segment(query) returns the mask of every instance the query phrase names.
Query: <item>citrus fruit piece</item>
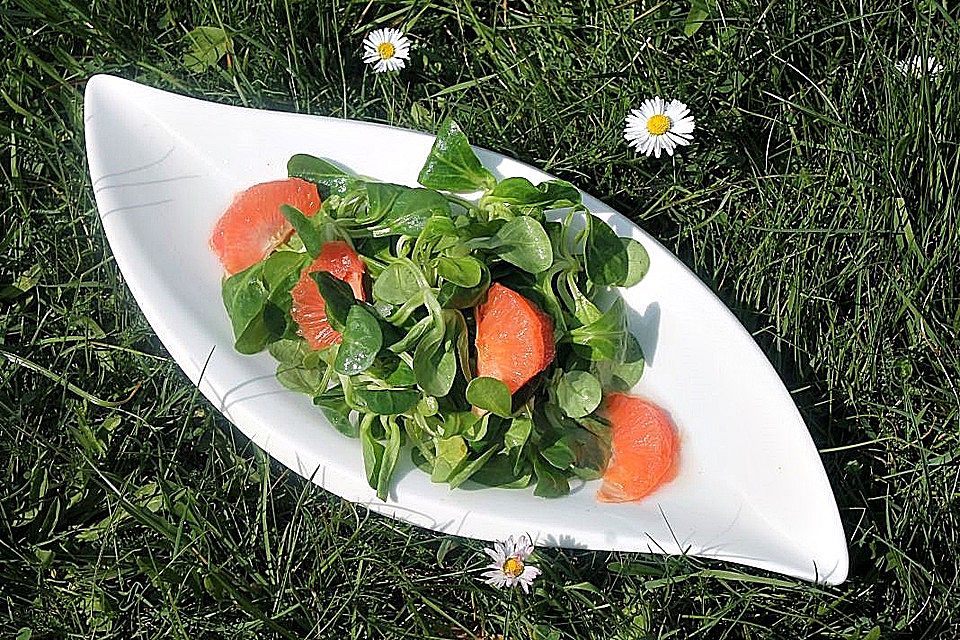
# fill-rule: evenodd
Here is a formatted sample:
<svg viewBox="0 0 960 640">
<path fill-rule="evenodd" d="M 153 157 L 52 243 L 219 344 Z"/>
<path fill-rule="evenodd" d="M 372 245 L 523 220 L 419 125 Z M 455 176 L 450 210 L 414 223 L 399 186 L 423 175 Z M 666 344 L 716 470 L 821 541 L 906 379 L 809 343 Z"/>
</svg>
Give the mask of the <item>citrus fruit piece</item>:
<svg viewBox="0 0 960 640">
<path fill-rule="evenodd" d="M 553 325 L 550 318 L 528 299 L 499 283 L 495 283 L 489 288 L 485 301 L 476 308 L 476 323 L 477 375 L 491 377 L 501 380 L 513 394 L 552 362 L 555 352 Z"/>
<path fill-rule="evenodd" d="M 345 241 L 331 241 L 323 244 L 317 258 L 301 273 L 301 278 L 291 291 L 292 303 L 290 312 L 292 317 L 299 327 L 298 333 L 304 338 L 312 349 L 317 350 L 342 342 L 342 335 L 329 324 L 325 309 L 325 303 L 320 293 L 318 286 L 309 274 L 318 271 L 325 271 L 350 285 L 356 298 L 365 299 L 363 284 L 365 266 L 359 256 Z"/>
<path fill-rule="evenodd" d="M 663 410 L 647 400 L 623 393 L 612 393 L 605 396 L 601 411 L 602 415 L 610 422 L 612 431 L 612 451 L 597 498 L 603 502 L 621 502 L 638 500 L 648 495 L 673 478 L 676 474 L 680 443 L 676 430 L 670 418 Z"/>
<path fill-rule="evenodd" d="M 315 184 L 297 178 L 281 180 L 257 184 L 238 194 L 217 222 L 210 238 L 210 246 L 227 272 L 233 274 L 242 271 L 262 260 L 276 247 L 288 239 L 294 230 L 280 211 L 280 205 L 287 204 L 295 207 L 309 217 L 314 215 L 320 208 L 321 200 Z"/>
</svg>

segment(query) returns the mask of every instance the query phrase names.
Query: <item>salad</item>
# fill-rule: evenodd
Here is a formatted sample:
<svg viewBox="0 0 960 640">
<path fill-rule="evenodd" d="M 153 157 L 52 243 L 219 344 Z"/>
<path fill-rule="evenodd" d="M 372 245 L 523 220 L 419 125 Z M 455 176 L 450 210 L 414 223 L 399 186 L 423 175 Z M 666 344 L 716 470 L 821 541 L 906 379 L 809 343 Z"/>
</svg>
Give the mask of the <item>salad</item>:
<svg viewBox="0 0 960 640">
<path fill-rule="evenodd" d="M 252 354 L 267 350 L 278 362 L 276 377 L 285 387 L 308 395 L 334 428 L 360 441 L 367 482 L 385 500 L 400 456 L 409 451 L 415 464 L 437 481 L 456 487 L 467 481 L 514 489 L 533 485 L 536 496 L 557 497 L 569 493 L 571 479 L 605 479 L 597 498 L 606 501 L 636 500 L 648 494 L 674 475 L 680 443 L 668 415 L 651 403 L 627 394 L 644 373 L 642 348 L 627 329 L 624 303 L 616 288 L 638 284 L 649 267 L 647 252 L 636 240 L 621 237 L 582 205 L 579 190 L 561 179 L 535 184 L 519 176 L 499 180 L 479 162 L 461 128 L 449 118 L 441 127 L 415 187 L 379 182 L 352 174 L 328 160 L 298 153 L 289 159 L 287 179 L 255 185 L 239 195 L 216 224 L 210 243 L 228 273 L 221 290 L 239 353 Z"/>
</svg>

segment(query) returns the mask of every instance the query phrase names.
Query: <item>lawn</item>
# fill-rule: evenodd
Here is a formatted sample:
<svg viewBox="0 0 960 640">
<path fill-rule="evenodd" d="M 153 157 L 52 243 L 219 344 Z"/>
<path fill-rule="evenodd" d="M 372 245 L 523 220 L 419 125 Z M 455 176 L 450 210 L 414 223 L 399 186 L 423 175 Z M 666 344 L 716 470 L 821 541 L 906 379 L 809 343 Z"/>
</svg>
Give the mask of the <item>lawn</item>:
<svg viewBox="0 0 960 640">
<path fill-rule="evenodd" d="M 694 30 L 688 2 L 515 0 L 221 2 L 197 9 L 161 2 L 0 1 L 0 135 L 3 141 L 0 245 L 0 636 L 7 638 L 575 638 L 637 640 L 651 638 L 955 638 L 960 636 L 960 220 L 960 29 L 953 3 L 831 3 L 821 0 L 705 3 L 705 21 Z M 680 257 L 740 318 L 783 378 L 811 430 L 837 498 L 851 554 L 850 580 L 837 587 L 821 587 L 731 565 L 691 558 L 543 549 L 535 592 L 498 591 L 477 580 L 484 544 L 403 525 L 342 501 L 286 470 L 249 443 L 191 385 L 150 330 L 112 259 L 98 219 L 84 154 L 82 95 L 86 79 L 102 71 L 218 102 L 376 121 L 433 132 L 445 115 L 455 114 L 477 143 L 565 178 L 625 213 Z M 639 157 L 622 140 L 624 115 L 653 94 L 683 99 L 698 120 L 694 143 L 671 158 Z M 376 75 L 360 60 L 362 36 L 379 25 L 401 27 L 416 43 L 407 70 Z M 223 29 L 229 38 L 208 64 L 190 56 L 189 32 L 200 25 Z M 905 77 L 894 64 L 917 55 L 938 57 L 943 72 Z"/>
</svg>

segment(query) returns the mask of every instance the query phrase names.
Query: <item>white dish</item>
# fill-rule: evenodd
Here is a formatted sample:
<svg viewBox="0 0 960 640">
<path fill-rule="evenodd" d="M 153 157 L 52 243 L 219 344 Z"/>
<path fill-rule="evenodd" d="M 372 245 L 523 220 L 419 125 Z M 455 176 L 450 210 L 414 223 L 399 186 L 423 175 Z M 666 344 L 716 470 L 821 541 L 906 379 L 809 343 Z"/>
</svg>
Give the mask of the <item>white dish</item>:
<svg viewBox="0 0 960 640">
<path fill-rule="evenodd" d="M 431 135 L 362 122 L 225 106 L 164 92 L 115 77 L 98 75 L 88 81 L 85 99 L 85 132 L 91 178 L 103 226 L 120 270 L 145 315 L 171 355 L 204 395 L 254 442 L 286 466 L 336 494 L 387 515 L 442 532 L 488 540 L 527 532 L 541 545 L 691 555 L 725 560 L 831 584 L 843 582 L 849 569 L 845 538 L 831 488 L 806 426 L 778 376 L 745 329 L 707 287 L 676 258 L 636 226 L 592 197 L 584 196 L 585 205 L 620 233 L 641 241 L 650 255 L 650 272 L 640 284 L 624 292 L 634 330 L 648 357 L 648 367 L 636 392 L 656 400 L 675 418 L 683 443 L 679 473 L 675 480 L 640 503 L 600 504 L 594 498 L 597 482 L 579 486 L 567 497 L 551 500 L 534 497 L 531 490 L 448 488 L 413 467 L 406 455 L 387 502 L 380 502 L 365 481 L 359 444 L 330 427 L 308 397 L 284 390 L 274 378 L 275 363 L 269 355 L 245 356 L 233 351 L 231 329 L 220 296 L 222 269 L 207 244 L 213 224 L 237 192 L 255 183 L 285 177 L 286 160 L 295 152 L 327 157 L 361 174 L 412 186 L 434 140 Z M 523 176 L 537 183 L 551 176 L 514 160 L 481 150 L 481 161 L 500 176 Z"/>
</svg>

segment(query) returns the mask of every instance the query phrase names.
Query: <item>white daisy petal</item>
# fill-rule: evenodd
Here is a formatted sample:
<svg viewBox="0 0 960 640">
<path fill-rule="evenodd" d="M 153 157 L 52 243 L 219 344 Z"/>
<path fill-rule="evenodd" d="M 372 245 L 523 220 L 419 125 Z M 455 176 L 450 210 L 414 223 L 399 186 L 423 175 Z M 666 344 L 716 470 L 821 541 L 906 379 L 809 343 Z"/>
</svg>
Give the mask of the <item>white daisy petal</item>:
<svg viewBox="0 0 960 640">
<path fill-rule="evenodd" d="M 675 123 L 686 118 L 689 114 L 689 110 L 684 107 L 682 108 L 672 107 L 674 108 L 669 107 L 665 110 L 665 114 Z"/>
<path fill-rule="evenodd" d="M 382 28 L 371 31 L 362 41 L 363 51 L 362 59 L 365 63 L 372 65 L 375 72 L 397 71 L 404 68 L 410 56 L 410 41 L 401 31 L 391 28 Z"/>
<path fill-rule="evenodd" d="M 666 100 L 658 96 L 644 100 L 639 109 L 631 109 L 625 120 L 624 137 L 629 147 L 633 147 L 640 153 L 657 158 L 664 152 L 672 156 L 677 146 L 690 144 L 695 126 L 695 122 L 687 105 L 676 99 Z"/>
<path fill-rule="evenodd" d="M 538 568 L 525 562 L 533 554 L 535 548 L 529 536 L 523 535 L 516 539 L 512 536 L 503 541 L 496 541 L 493 549 L 488 548 L 483 551 L 493 562 L 484 567 L 481 577 L 485 583 L 500 588 L 507 588 L 519 585 L 527 592 L 533 580 L 541 573 Z"/>
<path fill-rule="evenodd" d="M 896 70 L 904 76 L 918 79 L 926 76 L 934 78 L 944 70 L 944 66 L 934 57 L 930 56 L 925 59 L 919 55 L 911 58 L 899 61 L 894 65 Z"/>
<path fill-rule="evenodd" d="M 489 556 L 494 563 L 501 564 L 505 561 L 505 558 L 498 550 L 486 548 L 483 551 Z"/>
<path fill-rule="evenodd" d="M 667 137 L 670 141 L 673 146 L 685 146 L 689 144 L 690 140 L 682 136 L 675 134 L 672 132 L 668 132 Z"/>
<path fill-rule="evenodd" d="M 530 565 L 526 565 L 524 570 L 520 577 L 522 580 L 531 581 L 537 577 L 541 574 L 541 570 L 537 567 Z"/>
<path fill-rule="evenodd" d="M 532 553 L 534 549 L 531 539 L 525 534 L 518 539 L 517 551 L 522 560 L 526 560 Z"/>
<path fill-rule="evenodd" d="M 695 123 L 692 118 L 686 118 L 688 119 L 681 120 L 674 123 L 670 131 L 673 133 L 686 136 L 691 134 L 694 129 Z"/>
</svg>

